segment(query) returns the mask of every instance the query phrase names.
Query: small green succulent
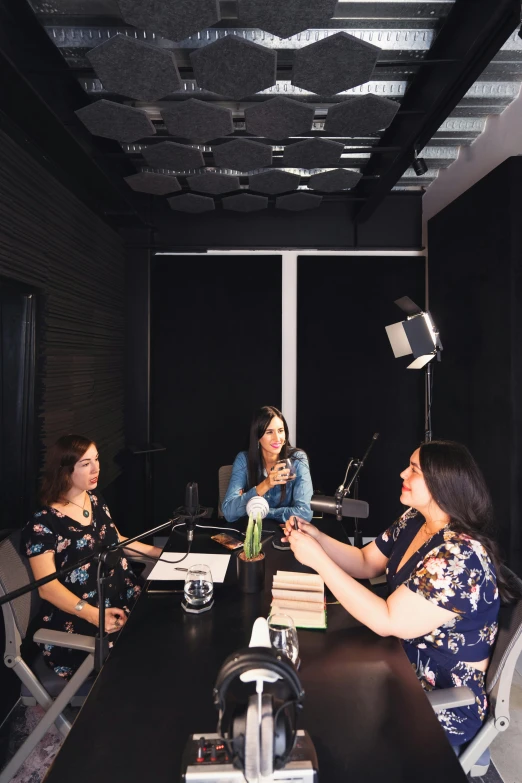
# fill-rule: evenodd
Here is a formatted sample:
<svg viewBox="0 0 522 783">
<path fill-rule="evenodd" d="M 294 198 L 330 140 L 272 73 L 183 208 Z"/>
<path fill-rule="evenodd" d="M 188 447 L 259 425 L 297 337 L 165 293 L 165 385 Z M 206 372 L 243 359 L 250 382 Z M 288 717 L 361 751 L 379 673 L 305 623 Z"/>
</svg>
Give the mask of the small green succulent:
<svg viewBox="0 0 522 783">
<path fill-rule="evenodd" d="M 262 517 L 259 512 L 254 520 L 254 515 L 250 513 L 244 543 L 244 556 L 246 560 L 251 560 L 259 556 L 262 550 L 261 545 Z"/>
</svg>

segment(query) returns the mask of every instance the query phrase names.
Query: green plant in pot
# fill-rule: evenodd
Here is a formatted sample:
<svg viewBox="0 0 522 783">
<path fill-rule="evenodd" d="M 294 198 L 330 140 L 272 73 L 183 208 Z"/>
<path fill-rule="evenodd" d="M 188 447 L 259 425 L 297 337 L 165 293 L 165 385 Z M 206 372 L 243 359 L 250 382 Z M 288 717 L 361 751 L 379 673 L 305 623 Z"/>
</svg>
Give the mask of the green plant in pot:
<svg viewBox="0 0 522 783">
<path fill-rule="evenodd" d="M 252 593 L 259 592 L 264 589 L 265 577 L 265 556 L 262 550 L 261 538 L 262 534 L 262 520 L 268 512 L 268 504 L 265 499 L 257 496 L 249 501 L 247 505 L 247 512 L 249 516 L 243 549 L 237 558 L 237 566 L 238 582 L 241 590 L 246 593 Z"/>
</svg>

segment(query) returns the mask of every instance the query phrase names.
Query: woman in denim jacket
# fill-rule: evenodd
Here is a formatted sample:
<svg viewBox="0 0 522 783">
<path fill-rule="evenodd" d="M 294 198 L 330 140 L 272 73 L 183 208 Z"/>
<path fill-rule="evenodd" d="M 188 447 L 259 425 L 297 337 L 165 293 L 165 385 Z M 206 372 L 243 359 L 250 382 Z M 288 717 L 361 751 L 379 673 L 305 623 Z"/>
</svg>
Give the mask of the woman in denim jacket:
<svg viewBox="0 0 522 783">
<path fill-rule="evenodd" d="M 307 455 L 302 451 L 292 447 L 289 441 L 288 425 L 281 412 L 273 406 L 263 406 L 254 415 L 250 430 L 250 443 L 248 451 L 241 452 L 236 456 L 228 489 L 222 505 L 223 514 L 228 522 L 233 522 L 246 515 L 246 504 L 254 495 L 264 496 L 269 505 L 269 518 L 284 522 L 295 515 L 307 521 L 312 520 L 312 512 L 310 502 L 313 492 Z M 292 464 L 291 470 L 286 466 L 285 459 L 290 459 Z"/>
</svg>

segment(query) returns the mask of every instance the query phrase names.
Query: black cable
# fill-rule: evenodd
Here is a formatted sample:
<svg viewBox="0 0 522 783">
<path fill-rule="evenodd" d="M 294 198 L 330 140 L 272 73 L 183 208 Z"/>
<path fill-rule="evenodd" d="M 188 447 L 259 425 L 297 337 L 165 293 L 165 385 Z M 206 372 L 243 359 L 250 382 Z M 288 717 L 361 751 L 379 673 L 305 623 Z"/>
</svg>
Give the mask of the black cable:
<svg viewBox="0 0 522 783">
<path fill-rule="evenodd" d="M 183 555 L 181 559 L 173 561 L 161 557 L 158 557 L 144 553 L 131 547 L 127 547 L 123 546 L 123 549 L 134 552 L 138 554 L 142 557 L 156 562 L 160 562 L 159 561 L 174 565 L 175 564 L 181 562 L 187 558 L 190 553 L 191 549 L 191 540 L 188 543 L 188 549 L 187 553 Z"/>
</svg>

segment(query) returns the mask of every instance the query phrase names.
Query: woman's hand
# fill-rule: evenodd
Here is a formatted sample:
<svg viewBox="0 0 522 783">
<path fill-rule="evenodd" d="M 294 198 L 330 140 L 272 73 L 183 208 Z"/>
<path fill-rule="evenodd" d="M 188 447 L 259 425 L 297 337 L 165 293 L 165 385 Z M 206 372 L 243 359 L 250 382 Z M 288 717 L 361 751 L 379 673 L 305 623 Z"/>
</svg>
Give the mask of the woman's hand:
<svg viewBox="0 0 522 783">
<path fill-rule="evenodd" d="M 320 559 L 327 556 L 325 552 L 318 541 L 306 533 L 292 530 L 287 537 L 292 551 L 299 562 L 316 570 Z"/>
<path fill-rule="evenodd" d="M 291 532 L 295 531 L 295 522 L 297 522 L 298 529 L 310 536 L 319 542 L 323 534 L 318 528 L 305 520 L 297 516 L 291 516 L 285 523 L 284 534 L 287 538 Z"/>
<path fill-rule="evenodd" d="M 111 633 L 120 631 L 127 621 L 127 616 L 123 609 L 115 607 L 107 607 L 105 610 L 105 633 Z M 92 616 L 91 622 L 98 627 L 99 623 L 99 613 L 97 607 L 91 607 L 95 610 Z"/>
<path fill-rule="evenodd" d="M 287 482 L 295 479 L 297 475 L 291 475 L 289 470 L 286 466 L 286 464 L 283 460 L 275 464 L 268 472 L 267 478 L 271 488 L 275 486 L 280 486 L 286 484 Z"/>
<path fill-rule="evenodd" d="M 267 477 L 260 484 L 256 486 L 256 491 L 258 495 L 262 496 L 274 487 L 284 485 L 289 481 L 295 480 L 296 476 L 295 474 L 291 474 L 284 461 L 280 461 L 267 470 Z"/>
</svg>

